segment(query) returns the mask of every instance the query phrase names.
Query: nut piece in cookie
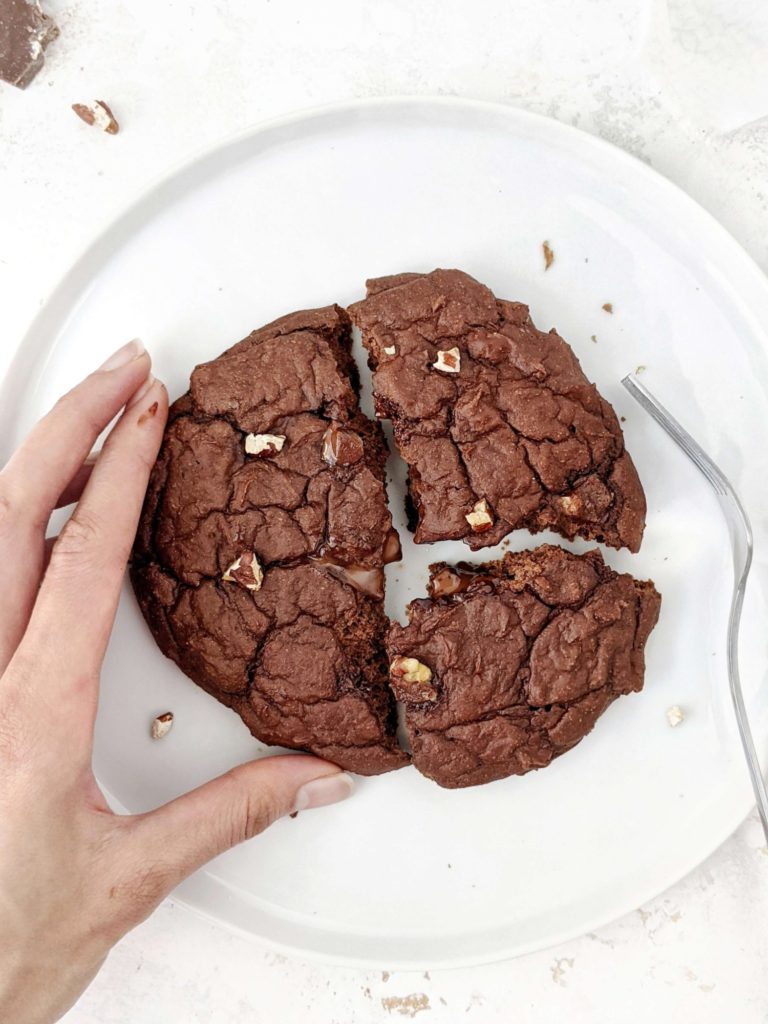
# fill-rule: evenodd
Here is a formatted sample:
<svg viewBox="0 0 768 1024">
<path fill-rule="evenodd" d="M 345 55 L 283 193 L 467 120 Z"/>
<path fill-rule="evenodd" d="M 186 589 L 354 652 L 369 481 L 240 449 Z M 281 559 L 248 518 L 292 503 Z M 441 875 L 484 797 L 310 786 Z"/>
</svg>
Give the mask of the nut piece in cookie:
<svg viewBox="0 0 768 1024">
<path fill-rule="evenodd" d="M 396 656 L 390 664 L 390 679 L 392 689 L 397 699 L 404 702 L 419 703 L 426 701 L 434 701 L 437 697 L 438 691 L 432 684 L 432 672 L 430 668 L 413 657 Z"/>
<path fill-rule="evenodd" d="M 473 507 L 472 511 L 464 516 L 474 533 L 484 532 L 492 527 L 493 523 L 493 518 L 490 512 L 486 499 L 480 499 Z"/>
<path fill-rule="evenodd" d="M 286 437 L 282 435 L 268 434 L 260 434 L 248 433 L 245 438 L 244 447 L 246 454 L 264 458 L 268 458 L 280 453 L 282 451 L 286 441 Z"/>
<path fill-rule="evenodd" d="M 226 582 L 235 582 L 249 591 L 259 591 L 263 583 L 264 575 L 263 570 L 254 552 L 246 552 L 233 562 L 226 570 L 222 576 L 222 580 Z"/>
<path fill-rule="evenodd" d="M 436 361 L 432 364 L 435 369 L 447 373 L 459 373 L 461 368 L 461 353 L 457 346 L 447 350 L 438 350 Z"/>
<path fill-rule="evenodd" d="M 659 614 L 660 598 L 652 583 L 613 572 L 596 549 L 579 556 L 553 546 L 506 554 L 502 560 L 481 565 L 432 565 L 429 597 L 411 602 L 408 625 L 391 624 L 386 647 L 393 667 L 390 686 L 403 703 L 415 767 L 444 787 L 454 788 L 479 784 L 540 768 L 581 741 L 591 730 L 599 717 L 617 697 L 643 689 L 645 644 Z M 419 686 L 435 690 L 425 700 Z M 433 675 L 439 679 L 439 691 L 432 686 Z"/>
</svg>

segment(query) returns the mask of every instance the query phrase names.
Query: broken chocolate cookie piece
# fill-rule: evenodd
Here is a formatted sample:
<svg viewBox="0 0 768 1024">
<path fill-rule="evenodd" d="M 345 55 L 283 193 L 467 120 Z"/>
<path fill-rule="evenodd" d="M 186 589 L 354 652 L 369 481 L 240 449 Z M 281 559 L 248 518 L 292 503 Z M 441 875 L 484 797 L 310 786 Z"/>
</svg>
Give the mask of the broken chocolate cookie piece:
<svg viewBox="0 0 768 1024">
<path fill-rule="evenodd" d="M 361 414 L 358 404 L 348 316 L 338 306 L 292 314 L 260 329 L 216 359 L 194 369 L 189 392 L 173 404 L 158 461 L 153 470 L 132 558 L 131 575 L 141 608 L 161 649 L 194 681 L 239 714 L 254 735 L 266 743 L 307 750 L 360 774 L 375 774 L 407 764 L 407 755 L 396 745 L 396 708 L 387 684 L 383 565 L 400 555 L 386 502 L 384 482 L 385 443 L 380 428 Z"/>
<path fill-rule="evenodd" d="M 405 707 L 405 720 L 416 768 L 442 786 L 452 788 L 475 785 L 540 768 L 578 743 L 593 727 L 597 719 L 617 697 L 643 688 L 645 643 L 658 618 L 661 599 L 652 582 L 642 582 L 608 568 L 597 549 L 578 556 L 551 545 L 505 555 L 501 561 L 475 566 L 432 565 L 428 597 L 409 604 L 409 625 L 392 624 L 388 633 L 391 685 Z"/>
<path fill-rule="evenodd" d="M 615 413 L 585 376 L 569 345 L 553 331 L 544 334 L 535 327 L 524 304 L 498 300 L 489 289 L 459 270 L 436 270 L 429 274 L 405 274 L 368 281 L 368 298 L 349 307 L 352 318 L 361 329 L 372 367 L 377 416 L 392 420 L 397 447 L 409 467 L 409 492 L 416 518 L 416 543 L 462 538 L 474 549 L 494 545 L 513 529 L 524 528 L 534 533 L 550 529 L 570 539 L 578 536 L 635 552 L 640 546 L 645 523 L 646 499 Z"/>
<path fill-rule="evenodd" d="M 0 0 L 0 79 L 22 89 L 30 83 L 43 66 L 45 49 L 60 33 L 52 19 L 43 13 L 38 0 Z"/>
</svg>

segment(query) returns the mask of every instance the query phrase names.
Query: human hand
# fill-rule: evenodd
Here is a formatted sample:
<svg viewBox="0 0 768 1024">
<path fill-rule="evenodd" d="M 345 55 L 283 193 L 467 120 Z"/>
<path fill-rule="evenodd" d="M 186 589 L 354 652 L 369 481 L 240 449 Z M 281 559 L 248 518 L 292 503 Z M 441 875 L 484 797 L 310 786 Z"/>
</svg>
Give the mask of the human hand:
<svg viewBox="0 0 768 1024">
<path fill-rule="evenodd" d="M 63 1014 L 92 979 L 115 941 L 147 916 L 177 883 L 212 857 L 259 832 L 285 813 L 336 802 L 351 793 L 351 779 L 334 765 L 306 755 L 271 757 L 245 764 L 150 813 L 122 817 L 111 813 L 91 771 L 92 739 L 101 668 L 150 470 L 158 451 L 167 414 L 166 389 L 150 375 L 150 360 L 139 343 L 132 341 L 63 398 L 38 425 L 0 473 L 0 1020 L 15 1024 L 47 1024 Z M 51 510 L 75 501 L 78 507 L 54 544 L 44 538 Z M 100 433 L 123 410 L 92 470 L 86 460 Z"/>
</svg>

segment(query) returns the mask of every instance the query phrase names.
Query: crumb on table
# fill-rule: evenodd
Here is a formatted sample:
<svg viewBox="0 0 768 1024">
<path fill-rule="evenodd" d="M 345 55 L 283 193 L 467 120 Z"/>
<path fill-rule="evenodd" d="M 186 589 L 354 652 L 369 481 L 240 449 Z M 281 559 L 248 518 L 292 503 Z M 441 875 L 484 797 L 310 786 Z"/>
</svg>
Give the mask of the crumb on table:
<svg viewBox="0 0 768 1024">
<path fill-rule="evenodd" d="M 667 710 L 666 715 L 668 722 L 671 727 L 676 727 L 682 723 L 685 717 L 684 713 L 680 706 L 674 705 Z"/>
<path fill-rule="evenodd" d="M 172 728 L 174 720 L 174 716 L 172 712 L 168 711 L 156 716 L 152 723 L 150 731 L 152 739 L 158 740 L 163 738 Z"/>
<path fill-rule="evenodd" d="M 83 122 L 104 132 L 111 135 L 118 134 L 120 127 L 109 105 L 104 100 L 95 100 L 92 104 L 72 103 L 72 109 Z"/>
</svg>

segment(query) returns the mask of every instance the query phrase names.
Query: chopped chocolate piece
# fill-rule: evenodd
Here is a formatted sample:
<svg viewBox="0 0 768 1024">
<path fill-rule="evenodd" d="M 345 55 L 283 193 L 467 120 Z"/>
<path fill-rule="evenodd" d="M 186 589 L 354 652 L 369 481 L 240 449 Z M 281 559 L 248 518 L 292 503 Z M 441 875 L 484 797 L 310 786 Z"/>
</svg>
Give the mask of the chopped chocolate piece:
<svg viewBox="0 0 768 1024">
<path fill-rule="evenodd" d="M 339 427 L 338 423 L 333 422 L 326 431 L 323 438 L 323 457 L 330 466 L 341 465 L 351 465 L 362 460 L 364 453 L 364 446 L 361 437 L 353 431 L 343 429 Z"/>
<path fill-rule="evenodd" d="M 359 412 L 348 316 L 337 306 L 291 314 L 257 331 L 218 358 L 194 369 L 189 392 L 173 404 L 163 445 L 152 475 L 132 559 L 131 573 L 139 603 L 161 649 L 203 688 L 239 714 L 255 736 L 267 743 L 307 750 L 360 774 L 374 774 L 402 766 L 409 759 L 396 743 L 396 708 L 387 685 L 388 665 L 385 653 L 384 564 L 399 554 L 399 543 L 387 508 L 384 484 L 385 443 L 380 428 Z"/>
<path fill-rule="evenodd" d="M 25 88 L 41 69 L 44 63 L 44 51 L 50 43 L 60 32 L 52 19 L 43 13 L 38 0 L 0 0 L 0 79 L 20 88 Z"/>
<path fill-rule="evenodd" d="M 416 543 L 462 538 L 474 549 L 494 545 L 513 529 L 525 528 L 534 533 L 550 529 L 570 539 L 578 536 L 637 552 L 642 539 L 646 507 L 643 491 L 613 410 L 584 375 L 571 349 L 553 330 L 546 334 L 536 329 L 524 304 L 497 300 L 489 289 L 459 270 L 437 270 L 427 275 L 405 274 L 368 282 L 368 297 L 349 308 L 354 321 L 360 327 L 374 373 L 376 415 L 392 419 L 398 449 L 409 466 L 409 492 L 416 518 Z"/>
<path fill-rule="evenodd" d="M 598 717 L 620 695 L 641 690 L 643 684 L 645 643 L 658 618 L 661 599 L 652 582 L 642 582 L 609 569 L 596 549 L 579 557 L 555 546 L 542 546 L 534 550 L 506 554 L 502 560 L 478 566 L 436 564 L 431 567 L 430 598 L 413 601 L 409 607 L 409 626 L 391 625 L 388 636 L 391 686 L 405 706 L 405 720 L 417 769 L 443 786 L 451 788 L 474 785 L 543 767 L 579 742 L 593 727 Z"/>
</svg>

